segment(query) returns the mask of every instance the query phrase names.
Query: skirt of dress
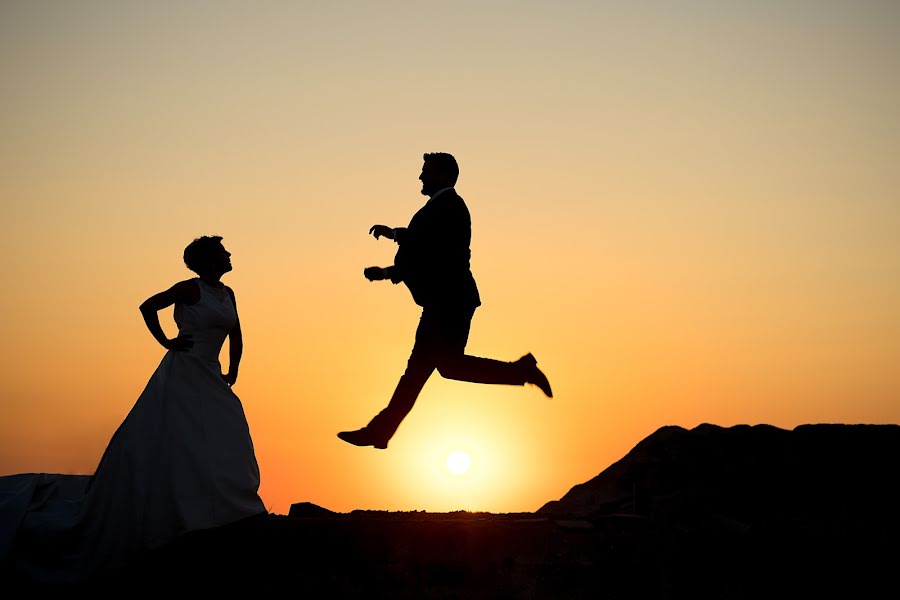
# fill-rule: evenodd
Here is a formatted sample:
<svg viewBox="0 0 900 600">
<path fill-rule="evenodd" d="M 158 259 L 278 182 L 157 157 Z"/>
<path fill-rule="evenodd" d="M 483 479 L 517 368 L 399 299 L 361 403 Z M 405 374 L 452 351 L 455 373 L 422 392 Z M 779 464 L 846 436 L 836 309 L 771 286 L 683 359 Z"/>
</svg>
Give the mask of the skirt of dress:
<svg viewBox="0 0 900 600">
<path fill-rule="evenodd" d="M 249 430 L 240 400 L 221 378 L 220 364 L 186 352 L 168 352 L 125 420 L 114 434 L 93 477 L 35 474 L 0 477 L 0 557 L 22 578 L 44 581 L 75 581 L 121 565 L 137 553 L 163 545 L 185 532 L 228 524 L 266 511 L 258 493 L 260 478 Z"/>
</svg>

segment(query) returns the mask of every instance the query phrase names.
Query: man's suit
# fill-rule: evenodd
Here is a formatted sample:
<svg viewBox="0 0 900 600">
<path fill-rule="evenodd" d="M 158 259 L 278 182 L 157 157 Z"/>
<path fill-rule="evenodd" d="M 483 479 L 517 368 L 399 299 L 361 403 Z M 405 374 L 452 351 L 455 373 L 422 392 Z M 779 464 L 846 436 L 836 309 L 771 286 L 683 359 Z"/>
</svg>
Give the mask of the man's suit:
<svg viewBox="0 0 900 600">
<path fill-rule="evenodd" d="M 398 230 L 396 240 L 399 246 L 393 265 L 389 270 L 393 283 L 404 282 L 412 294 L 414 301 L 425 309 L 467 310 L 472 311 L 481 304 L 476 284 L 470 269 L 470 259 L 471 221 L 469 212 L 462 198 L 451 188 L 435 195 L 413 216 L 407 228 Z"/>
<path fill-rule="evenodd" d="M 405 373 L 401 378 L 388 406 L 367 425 L 374 435 L 385 443 L 391 438 L 402 420 L 411 409 L 425 383 L 436 368 L 443 377 L 468 382 L 524 385 L 526 376 L 520 364 L 470 356 L 464 354 L 474 310 L 481 304 L 477 286 L 470 270 L 471 218 L 464 201 L 450 188 L 435 195 L 414 215 L 406 229 L 396 229 L 395 240 L 399 246 L 393 267 L 388 267 L 387 272 L 393 282 L 406 284 L 415 302 L 423 308 L 412 351 Z"/>
</svg>

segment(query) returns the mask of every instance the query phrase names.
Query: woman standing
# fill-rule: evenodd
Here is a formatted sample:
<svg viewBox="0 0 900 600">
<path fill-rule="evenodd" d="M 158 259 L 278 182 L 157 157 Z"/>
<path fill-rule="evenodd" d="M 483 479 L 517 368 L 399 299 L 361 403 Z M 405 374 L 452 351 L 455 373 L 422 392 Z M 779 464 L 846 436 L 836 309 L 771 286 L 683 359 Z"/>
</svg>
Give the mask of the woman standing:
<svg viewBox="0 0 900 600">
<path fill-rule="evenodd" d="M 266 512 L 258 493 L 259 471 L 242 404 L 231 388 L 237 379 L 242 350 L 242 337 L 234 293 L 220 278 L 232 268 L 229 254 L 218 236 L 204 236 L 194 240 L 184 251 L 185 264 L 198 275 L 150 297 L 139 307 L 153 338 L 168 350 L 140 397 L 112 438 L 94 475 L 76 492 L 81 498 L 74 498 L 71 484 L 66 493 L 41 493 L 40 486 L 53 485 L 53 480 L 34 481 L 14 545 L 13 558 L 18 572 L 41 579 L 77 579 L 107 568 L 119 566 L 138 552 L 160 546 L 185 532 L 223 525 Z M 172 305 L 179 335 L 169 340 L 162 331 L 157 312 Z M 223 374 L 218 358 L 225 339 L 229 337 L 229 370 Z"/>
</svg>

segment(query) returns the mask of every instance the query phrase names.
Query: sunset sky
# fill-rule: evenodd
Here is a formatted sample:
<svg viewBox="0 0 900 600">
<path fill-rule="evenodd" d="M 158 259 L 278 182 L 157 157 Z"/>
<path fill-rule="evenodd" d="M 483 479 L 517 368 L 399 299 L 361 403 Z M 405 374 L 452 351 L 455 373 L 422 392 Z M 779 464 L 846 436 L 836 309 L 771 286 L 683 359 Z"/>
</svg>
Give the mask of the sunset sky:
<svg viewBox="0 0 900 600">
<path fill-rule="evenodd" d="M 900 3 L 888 1 L 628 2 L 233 2 L 0 2 L 0 330 L 0 474 L 28 472 L 90 473 L 165 352 L 144 327 L 137 306 L 147 297 L 193 275 L 181 262 L 183 246 L 202 233 L 222 235 L 235 267 L 223 280 L 236 291 L 246 350 L 235 390 L 244 404 L 261 470 L 261 495 L 271 511 L 285 513 L 292 502 L 310 501 L 340 512 L 354 509 L 532 511 L 600 472 L 660 426 L 714 424 L 899 423 L 900 409 Z M 468 353 L 511 361 L 532 351 L 555 388 L 552 401 L 533 388 L 481 386 L 432 378 L 386 451 L 348 446 L 334 434 L 362 426 L 386 404 L 408 357 L 420 311 L 404 287 L 365 281 L 363 267 L 390 265 L 396 246 L 366 235 L 371 224 L 404 225 L 424 201 L 418 178 L 423 152 L 452 152 L 462 169 L 457 188 L 473 216 L 472 268 L 484 301 L 473 321 Z M 473 466 L 462 475 L 449 472 L 445 458 L 457 449 L 469 453 Z M 160 316 L 166 332 L 175 335 L 170 309 Z"/>
</svg>

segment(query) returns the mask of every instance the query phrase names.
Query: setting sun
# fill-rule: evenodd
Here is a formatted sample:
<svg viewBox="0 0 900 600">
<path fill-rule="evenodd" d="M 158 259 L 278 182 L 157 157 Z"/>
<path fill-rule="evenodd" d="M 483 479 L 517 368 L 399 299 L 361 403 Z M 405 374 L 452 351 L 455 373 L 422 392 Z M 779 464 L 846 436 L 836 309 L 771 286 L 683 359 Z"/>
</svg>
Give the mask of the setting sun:
<svg viewBox="0 0 900 600">
<path fill-rule="evenodd" d="M 460 475 L 468 471 L 471 465 L 471 458 L 466 452 L 460 451 L 455 451 L 448 455 L 446 461 L 447 467 L 453 474 Z"/>
</svg>

